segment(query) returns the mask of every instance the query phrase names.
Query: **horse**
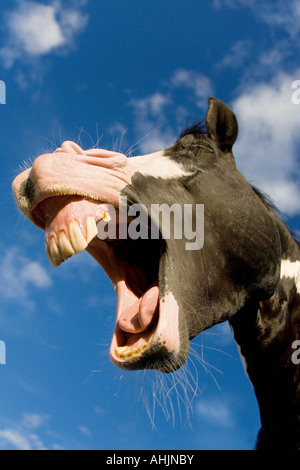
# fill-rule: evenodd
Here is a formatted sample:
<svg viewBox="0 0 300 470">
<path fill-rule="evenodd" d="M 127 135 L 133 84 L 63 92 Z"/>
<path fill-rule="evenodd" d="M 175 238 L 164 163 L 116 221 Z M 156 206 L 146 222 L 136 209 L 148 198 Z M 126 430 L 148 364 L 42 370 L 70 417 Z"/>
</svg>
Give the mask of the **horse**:
<svg viewBox="0 0 300 470">
<path fill-rule="evenodd" d="M 238 134 L 237 118 L 231 108 L 218 99 L 211 97 L 205 119 L 183 131 L 173 146 L 148 154 L 129 157 L 119 152 L 96 148 L 84 150 L 74 142 L 66 141 L 54 152 L 38 156 L 31 167 L 19 174 L 13 182 L 13 190 L 19 211 L 45 233 L 46 254 L 54 268 L 83 249 L 94 257 L 109 277 L 115 289 L 117 302 L 115 328 L 110 349 L 111 360 L 117 366 L 126 370 L 155 369 L 165 373 L 172 373 L 183 365 L 189 353 L 189 340 L 212 326 L 228 320 L 244 361 L 248 376 L 254 388 L 260 412 L 261 426 L 256 445 L 256 449 L 300 449 L 300 370 L 296 350 L 300 337 L 300 246 L 267 198 L 257 189 L 249 184 L 237 168 L 232 150 Z"/>
</svg>

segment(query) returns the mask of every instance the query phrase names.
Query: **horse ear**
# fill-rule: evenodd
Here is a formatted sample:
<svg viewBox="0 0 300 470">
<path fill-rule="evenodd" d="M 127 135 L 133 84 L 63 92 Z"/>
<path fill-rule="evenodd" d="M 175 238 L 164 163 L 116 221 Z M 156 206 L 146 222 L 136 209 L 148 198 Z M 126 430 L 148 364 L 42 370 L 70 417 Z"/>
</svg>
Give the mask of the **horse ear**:
<svg viewBox="0 0 300 470">
<path fill-rule="evenodd" d="M 237 137 L 238 131 L 238 126 L 236 118 L 233 112 L 226 104 L 219 100 L 215 98 L 211 97 L 209 100 L 209 108 L 206 117 L 206 126 L 208 135 L 216 144 L 223 152 L 230 152 L 235 141 Z"/>
</svg>

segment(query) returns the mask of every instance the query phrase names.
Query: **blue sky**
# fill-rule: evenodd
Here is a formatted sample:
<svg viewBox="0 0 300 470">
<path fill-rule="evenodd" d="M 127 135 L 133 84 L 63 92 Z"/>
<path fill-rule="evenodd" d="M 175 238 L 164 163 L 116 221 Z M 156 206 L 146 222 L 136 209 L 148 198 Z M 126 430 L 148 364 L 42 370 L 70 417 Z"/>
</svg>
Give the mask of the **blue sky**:
<svg viewBox="0 0 300 470">
<path fill-rule="evenodd" d="M 109 363 L 108 351 L 114 323 L 115 297 L 109 281 L 94 261 L 83 252 L 54 270 L 45 258 L 43 233 L 23 218 L 17 211 L 11 190 L 11 182 L 20 169 L 38 155 L 55 149 L 64 140 L 75 140 L 86 149 L 96 145 L 137 155 L 162 148 L 172 143 L 186 123 L 202 119 L 207 110 L 207 98 L 212 95 L 227 102 L 236 111 L 241 132 L 234 149 L 238 167 L 250 181 L 271 195 L 289 226 L 297 232 L 300 228 L 299 166 L 300 106 L 292 102 L 292 82 L 299 79 L 300 1 L 232 0 L 113 0 L 26 1 L 1 0 L 0 79 L 6 83 L 6 104 L 0 105 L 1 210 L 0 261 L 0 339 L 6 343 L 6 365 L 0 365 L 0 449 L 252 449 L 259 426 L 259 415 L 253 391 L 244 372 L 227 323 L 216 327 L 194 339 L 189 361 L 176 376 L 163 376 L 154 372 L 125 373 Z"/>
</svg>

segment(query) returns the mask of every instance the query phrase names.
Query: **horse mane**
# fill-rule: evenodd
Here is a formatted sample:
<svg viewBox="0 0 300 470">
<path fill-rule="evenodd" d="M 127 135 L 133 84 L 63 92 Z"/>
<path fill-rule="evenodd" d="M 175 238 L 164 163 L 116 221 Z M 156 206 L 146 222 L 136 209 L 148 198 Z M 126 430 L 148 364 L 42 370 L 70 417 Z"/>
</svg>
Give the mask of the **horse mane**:
<svg viewBox="0 0 300 470">
<path fill-rule="evenodd" d="M 282 215 L 282 213 L 277 207 L 274 202 L 269 195 L 265 193 L 257 188 L 253 186 L 251 187 L 254 191 L 268 208 L 272 209 L 278 216 Z M 294 240 L 298 245 L 300 248 L 300 234 L 297 234 L 286 225 L 286 227 Z"/>
<path fill-rule="evenodd" d="M 201 120 L 203 121 L 199 121 L 191 125 L 187 125 L 187 126 L 180 134 L 176 142 L 177 142 L 182 138 L 187 135 L 192 134 L 196 136 L 196 135 L 207 136 L 207 130 L 205 120 Z"/>
<path fill-rule="evenodd" d="M 261 190 L 256 187 L 252 185 L 251 186 L 254 191 L 262 201 L 267 207 L 272 209 L 273 211 L 279 215 L 280 215 L 280 211 L 279 210 L 270 196 Z"/>
</svg>

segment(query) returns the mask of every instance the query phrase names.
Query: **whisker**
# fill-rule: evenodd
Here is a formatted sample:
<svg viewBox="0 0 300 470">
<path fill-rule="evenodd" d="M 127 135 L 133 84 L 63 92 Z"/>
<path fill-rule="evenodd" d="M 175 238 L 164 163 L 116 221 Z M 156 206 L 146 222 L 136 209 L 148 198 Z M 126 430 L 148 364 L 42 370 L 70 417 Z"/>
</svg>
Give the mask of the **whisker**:
<svg viewBox="0 0 300 470">
<path fill-rule="evenodd" d="M 142 147 L 137 147 L 137 145 L 141 143 L 144 140 L 151 135 L 157 130 L 167 124 L 173 121 L 174 121 L 174 119 L 170 119 L 160 124 L 150 131 L 129 148 L 125 153 L 126 156 L 132 156 L 132 153 Z"/>
<path fill-rule="evenodd" d="M 84 134 L 90 139 L 91 143 L 91 148 L 94 148 L 94 141 L 92 135 L 88 132 L 82 127 L 83 128 L 75 127 L 80 131 L 77 138 L 77 142 L 82 148 L 83 146 L 81 138 L 82 134 Z"/>
</svg>

